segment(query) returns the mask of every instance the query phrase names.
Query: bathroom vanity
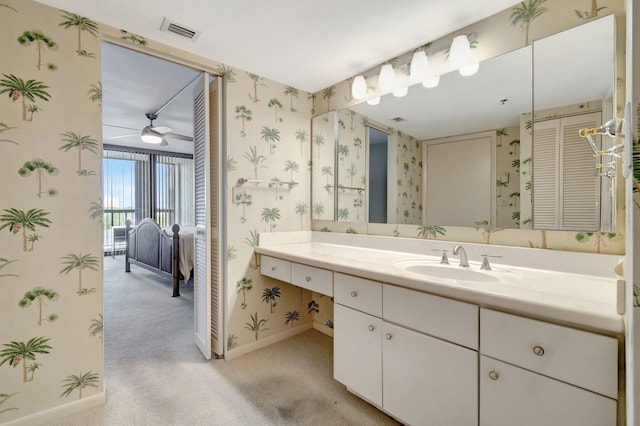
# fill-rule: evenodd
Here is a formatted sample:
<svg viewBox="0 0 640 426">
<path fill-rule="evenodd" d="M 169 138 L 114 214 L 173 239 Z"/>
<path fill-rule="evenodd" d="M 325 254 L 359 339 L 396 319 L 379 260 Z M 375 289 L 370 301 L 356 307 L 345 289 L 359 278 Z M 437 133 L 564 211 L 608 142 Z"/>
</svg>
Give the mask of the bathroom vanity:
<svg viewBox="0 0 640 426">
<path fill-rule="evenodd" d="M 433 250 L 451 250 L 455 244 L 448 242 L 340 234 L 298 232 L 260 235 L 261 274 L 334 298 L 334 378 L 362 398 L 406 424 L 481 425 L 622 425 L 624 401 L 620 391 L 619 371 L 623 326 L 613 268 L 619 258 L 612 256 L 466 244 L 470 268 L 459 268 L 457 257 L 450 256 L 448 265 L 443 265 Z M 480 269 L 480 255 L 487 251 L 503 257 L 488 272 Z"/>
</svg>

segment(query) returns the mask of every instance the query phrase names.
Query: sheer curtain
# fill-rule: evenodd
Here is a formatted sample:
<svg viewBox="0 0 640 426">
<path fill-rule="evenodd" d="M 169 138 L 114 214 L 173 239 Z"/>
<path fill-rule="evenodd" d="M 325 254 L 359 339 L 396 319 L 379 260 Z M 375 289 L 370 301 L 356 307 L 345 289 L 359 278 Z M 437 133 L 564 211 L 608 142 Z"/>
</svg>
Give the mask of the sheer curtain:
<svg viewBox="0 0 640 426">
<path fill-rule="evenodd" d="M 156 209 L 158 222 L 165 221 L 160 226 L 170 226 L 174 223 L 178 224 L 182 227 L 194 227 L 194 172 L 193 159 L 161 155 L 156 156 Z"/>
</svg>

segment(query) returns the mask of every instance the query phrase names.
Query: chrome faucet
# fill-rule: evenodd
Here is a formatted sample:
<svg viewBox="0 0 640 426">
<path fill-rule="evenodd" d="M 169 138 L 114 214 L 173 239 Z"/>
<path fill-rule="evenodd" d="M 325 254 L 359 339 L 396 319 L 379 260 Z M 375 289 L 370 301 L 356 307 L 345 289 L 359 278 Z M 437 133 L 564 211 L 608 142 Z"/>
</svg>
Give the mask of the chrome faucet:
<svg viewBox="0 0 640 426">
<path fill-rule="evenodd" d="M 465 267 L 465 268 L 469 267 L 467 255 L 465 249 L 460 245 L 456 245 L 453 250 L 452 252 L 455 256 L 459 254 L 460 258 L 460 262 L 459 266 L 461 267 Z"/>
</svg>

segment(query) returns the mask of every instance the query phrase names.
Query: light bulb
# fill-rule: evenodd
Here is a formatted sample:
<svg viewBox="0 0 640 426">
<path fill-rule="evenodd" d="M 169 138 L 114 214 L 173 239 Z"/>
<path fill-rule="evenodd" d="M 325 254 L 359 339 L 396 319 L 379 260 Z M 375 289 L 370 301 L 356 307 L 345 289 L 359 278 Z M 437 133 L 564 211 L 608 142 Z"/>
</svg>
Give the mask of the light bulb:
<svg viewBox="0 0 640 426">
<path fill-rule="evenodd" d="M 407 95 L 408 93 L 408 88 L 407 86 L 403 86 L 403 87 L 398 88 L 393 91 L 393 96 L 398 97 L 403 97 Z"/>
<path fill-rule="evenodd" d="M 162 143 L 163 139 L 160 135 L 153 134 L 149 133 L 143 133 L 141 136 L 141 140 L 146 143 L 154 144 L 158 144 Z"/>
<path fill-rule="evenodd" d="M 474 59 L 470 54 L 468 58 L 468 59 L 465 63 L 460 66 L 459 71 L 460 75 L 463 76 L 471 76 L 477 73 L 479 69 L 479 62 Z"/>
<path fill-rule="evenodd" d="M 367 88 L 365 79 L 362 75 L 355 76 L 352 86 L 352 97 L 355 99 L 362 99 L 366 96 Z"/>
<path fill-rule="evenodd" d="M 441 76 L 437 75 L 427 79 L 422 82 L 423 87 L 428 88 L 434 88 L 438 86 L 439 85 L 440 77 Z"/>
<path fill-rule="evenodd" d="M 410 78 L 416 82 L 424 80 L 428 74 L 429 69 L 428 62 L 428 58 L 424 50 L 420 50 L 414 53 L 410 65 Z"/>
<path fill-rule="evenodd" d="M 456 68 L 460 68 L 463 63 L 469 58 L 470 52 L 470 46 L 469 41 L 466 35 L 457 35 L 453 40 L 450 48 L 449 55 L 449 62 L 452 67 Z"/>
<path fill-rule="evenodd" d="M 379 96 L 377 97 L 372 98 L 368 100 L 367 99 L 367 104 L 374 106 L 379 104 L 381 99 Z"/>
<path fill-rule="evenodd" d="M 395 82 L 395 73 L 392 65 L 387 63 L 382 66 L 380 70 L 379 79 L 379 88 L 384 92 L 390 91 L 394 88 Z"/>
</svg>

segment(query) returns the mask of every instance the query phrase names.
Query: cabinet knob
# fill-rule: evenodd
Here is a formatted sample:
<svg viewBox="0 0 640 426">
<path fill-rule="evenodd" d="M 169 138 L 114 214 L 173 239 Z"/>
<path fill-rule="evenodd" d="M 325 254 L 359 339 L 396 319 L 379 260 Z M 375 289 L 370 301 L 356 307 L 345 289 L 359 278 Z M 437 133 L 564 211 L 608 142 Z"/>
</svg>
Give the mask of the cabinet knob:
<svg viewBox="0 0 640 426">
<path fill-rule="evenodd" d="M 355 298 L 356 297 L 358 293 L 355 291 L 351 291 L 350 295 Z"/>
<path fill-rule="evenodd" d="M 275 271 L 277 268 L 278 267 L 272 266 L 271 269 L 271 271 Z"/>
<path fill-rule="evenodd" d="M 307 282 L 310 282 L 311 281 L 311 277 L 310 276 L 306 276 L 306 278 L 305 278 Z"/>
<path fill-rule="evenodd" d="M 490 379 L 495 381 L 498 380 L 499 376 L 498 372 L 494 370 L 491 370 L 489 373 L 489 375 Z"/>
<path fill-rule="evenodd" d="M 375 330 L 375 326 L 371 325 L 369 325 L 368 328 L 369 331 L 372 332 Z"/>
<path fill-rule="evenodd" d="M 386 333 L 388 334 L 385 334 L 385 338 L 386 340 L 390 340 L 392 339 L 392 335 L 390 333 Z"/>
<path fill-rule="evenodd" d="M 537 345 L 533 347 L 533 352 L 538 356 L 543 356 L 545 352 L 543 347 Z"/>
</svg>

